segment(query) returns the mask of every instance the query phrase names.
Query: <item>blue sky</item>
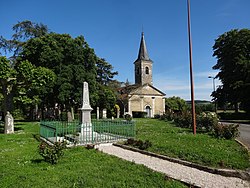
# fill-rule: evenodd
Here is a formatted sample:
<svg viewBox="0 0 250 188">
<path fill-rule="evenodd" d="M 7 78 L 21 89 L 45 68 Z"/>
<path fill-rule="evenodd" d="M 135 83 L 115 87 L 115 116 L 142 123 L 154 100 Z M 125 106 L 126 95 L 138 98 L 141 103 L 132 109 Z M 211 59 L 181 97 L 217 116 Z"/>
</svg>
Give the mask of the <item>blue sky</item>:
<svg viewBox="0 0 250 188">
<path fill-rule="evenodd" d="M 137 58 L 139 47 L 142 27 L 144 32 L 147 47 L 150 58 L 154 61 L 153 66 L 153 84 L 159 89 L 166 93 L 166 97 L 177 96 L 187 100 L 190 100 L 190 89 L 187 20 L 187 4 L 186 0 L 35 0 L 3 0 L 1 3 L 0 20 L 0 34 L 9 40 L 13 33 L 11 27 L 19 21 L 28 20 L 47 25 L 51 31 L 58 33 L 68 33 L 73 37 L 83 35 L 88 43 L 95 51 L 98 56 L 106 59 L 120 74 L 114 78 L 120 81 L 128 81 L 134 84 L 134 67 L 133 63 Z M 212 80 L 207 76 L 216 76 L 216 71 L 212 70 L 212 66 L 216 64 L 216 59 L 212 56 L 213 52 L 212 47 L 216 38 L 225 32 L 234 29 L 250 28 L 250 0 L 191 0 L 191 25 L 193 49 L 193 66 L 195 86 L 195 99 L 211 100 L 210 95 L 213 89 Z M 220 84 L 216 79 L 216 85 Z"/>
</svg>

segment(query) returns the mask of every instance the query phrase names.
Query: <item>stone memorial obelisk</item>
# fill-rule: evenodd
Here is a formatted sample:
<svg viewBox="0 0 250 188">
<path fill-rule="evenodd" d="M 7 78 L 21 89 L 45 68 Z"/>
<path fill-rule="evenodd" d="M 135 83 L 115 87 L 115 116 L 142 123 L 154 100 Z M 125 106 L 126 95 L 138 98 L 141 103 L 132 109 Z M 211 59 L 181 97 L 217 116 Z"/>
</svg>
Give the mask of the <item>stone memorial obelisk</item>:
<svg viewBox="0 0 250 188">
<path fill-rule="evenodd" d="M 89 91 L 88 84 L 89 83 L 85 82 L 83 84 L 83 91 L 82 108 L 80 110 L 82 111 L 81 122 L 81 128 L 80 141 L 88 142 L 92 141 L 93 137 L 93 133 L 91 119 L 91 111 L 93 110 L 90 105 L 89 100 Z"/>
</svg>

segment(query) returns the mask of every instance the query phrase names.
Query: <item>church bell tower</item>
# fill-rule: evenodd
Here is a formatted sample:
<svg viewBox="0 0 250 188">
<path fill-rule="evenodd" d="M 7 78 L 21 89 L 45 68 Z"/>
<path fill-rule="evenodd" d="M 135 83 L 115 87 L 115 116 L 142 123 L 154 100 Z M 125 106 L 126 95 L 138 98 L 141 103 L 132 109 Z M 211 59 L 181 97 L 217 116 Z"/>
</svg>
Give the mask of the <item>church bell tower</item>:
<svg viewBox="0 0 250 188">
<path fill-rule="evenodd" d="M 141 39 L 139 51 L 137 60 L 134 63 L 135 80 L 135 84 L 140 85 L 148 84 L 153 85 L 152 78 L 152 61 L 149 57 L 146 47 L 146 45 L 144 37 L 144 33 L 142 31 L 141 38 Z"/>
</svg>

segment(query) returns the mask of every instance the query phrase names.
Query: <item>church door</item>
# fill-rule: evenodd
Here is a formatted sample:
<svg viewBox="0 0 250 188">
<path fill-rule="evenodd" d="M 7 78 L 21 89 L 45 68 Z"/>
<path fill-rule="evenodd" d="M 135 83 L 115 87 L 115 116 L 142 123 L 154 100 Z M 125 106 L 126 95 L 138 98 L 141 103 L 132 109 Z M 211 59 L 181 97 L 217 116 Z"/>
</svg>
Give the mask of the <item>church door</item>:
<svg viewBox="0 0 250 188">
<path fill-rule="evenodd" d="M 150 106 L 146 106 L 147 117 L 151 117 L 151 110 Z"/>
</svg>

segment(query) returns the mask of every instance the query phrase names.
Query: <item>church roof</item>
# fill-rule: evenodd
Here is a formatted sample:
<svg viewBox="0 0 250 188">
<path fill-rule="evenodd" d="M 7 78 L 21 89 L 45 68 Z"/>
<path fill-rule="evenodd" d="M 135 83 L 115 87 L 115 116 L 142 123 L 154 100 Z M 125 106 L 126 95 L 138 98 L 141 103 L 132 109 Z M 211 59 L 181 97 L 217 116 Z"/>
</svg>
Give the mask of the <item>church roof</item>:
<svg viewBox="0 0 250 188">
<path fill-rule="evenodd" d="M 134 85 L 130 85 L 120 88 L 118 92 L 120 93 L 122 98 L 124 98 L 128 96 L 129 95 L 136 95 L 153 96 L 163 96 L 167 95 L 155 87 L 150 84 L 139 85 L 137 84 L 132 84 Z"/>
<path fill-rule="evenodd" d="M 145 41 L 144 37 L 144 33 L 142 31 L 140 46 L 137 60 L 147 60 L 151 61 L 148 54 Z"/>
</svg>

